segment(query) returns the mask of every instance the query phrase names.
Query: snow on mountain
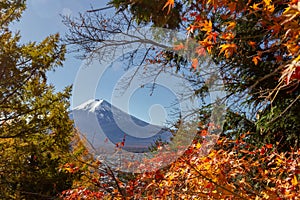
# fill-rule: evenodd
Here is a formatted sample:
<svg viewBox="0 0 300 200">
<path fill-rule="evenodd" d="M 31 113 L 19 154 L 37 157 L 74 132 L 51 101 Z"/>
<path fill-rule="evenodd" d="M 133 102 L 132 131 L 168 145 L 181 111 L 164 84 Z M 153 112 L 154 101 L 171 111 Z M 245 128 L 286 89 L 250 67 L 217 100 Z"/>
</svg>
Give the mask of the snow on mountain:
<svg viewBox="0 0 300 200">
<path fill-rule="evenodd" d="M 91 99 L 78 106 L 73 109 L 74 110 L 86 110 L 90 112 L 94 112 L 96 108 L 100 106 L 100 105 L 103 101 L 104 100 L 100 100 L 96 99 L 96 100 Z"/>
<path fill-rule="evenodd" d="M 148 152 L 150 147 L 154 145 L 155 141 L 160 140 L 166 142 L 170 141 L 171 133 L 162 127 L 150 124 L 126 113 L 104 100 L 94 99 L 96 100 L 90 100 L 76 107 L 72 111 L 72 115 L 75 121 L 75 125 L 86 138 L 90 144 L 91 148 L 98 152 L 107 151 L 114 148 L 123 142 L 124 145 L 123 150 L 131 152 Z"/>
</svg>

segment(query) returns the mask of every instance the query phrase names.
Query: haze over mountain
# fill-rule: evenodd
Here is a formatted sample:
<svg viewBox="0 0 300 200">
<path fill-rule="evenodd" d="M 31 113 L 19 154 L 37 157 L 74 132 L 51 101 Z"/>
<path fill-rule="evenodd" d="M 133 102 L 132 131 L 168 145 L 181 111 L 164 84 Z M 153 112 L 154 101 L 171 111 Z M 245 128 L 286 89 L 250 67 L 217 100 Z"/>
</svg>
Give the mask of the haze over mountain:
<svg viewBox="0 0 300 200">
<path fill-rule="evenodd" d="M 170 131 L 162 127 L 150 124 L 146 122 L 128 114 L 104 100 L 94 99 L 86 102 L 76 107 L 72 111 L 72 116 L 75 122 L 75 125 L 86 138 L 94 150 L 98 153 L 110 151 L 114 150 L 116 146 L 123 146 L 122 149 L 131 152 L 139 153 L 144 152 L 148 152 L 150 148 L 154 145 L 155 141 L 161 140 L 164 142 L 169 142 L 172 135 Z"/>
</svg>

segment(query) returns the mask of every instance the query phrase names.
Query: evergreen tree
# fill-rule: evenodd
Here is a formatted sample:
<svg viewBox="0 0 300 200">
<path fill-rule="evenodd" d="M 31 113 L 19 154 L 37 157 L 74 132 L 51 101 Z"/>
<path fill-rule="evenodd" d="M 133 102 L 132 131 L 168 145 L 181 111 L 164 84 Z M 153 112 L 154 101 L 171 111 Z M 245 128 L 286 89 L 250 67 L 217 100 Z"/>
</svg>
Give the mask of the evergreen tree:
<svg viewBox="0 0 300 200">
<path fill-rule="evenodd" d="M 46 72 L 62 65 L 65 53 L 65 46 L 60 44 L 58 34 L 49 36 L 41 42 L 31 42 L 27 44 L 20 44 L 20 33 L 15 34 L 9 29 L 9 25 L 20 18 L 22 13 L 26 6 L 24 1 L 0 0 L 0 7 L 0 121 L 0 199 L 52 199 L 56 197 L 58 193 L 69 188 L 76 175 L 65 170 L 63 168 L 70 158 L 70 144 L 73 128 L 72 122 L 69 118 L 68 111 L 71 88 L 67 87 L 64 91 L 55 93 L 53 86 L 47 84 Z"/>
</svg>

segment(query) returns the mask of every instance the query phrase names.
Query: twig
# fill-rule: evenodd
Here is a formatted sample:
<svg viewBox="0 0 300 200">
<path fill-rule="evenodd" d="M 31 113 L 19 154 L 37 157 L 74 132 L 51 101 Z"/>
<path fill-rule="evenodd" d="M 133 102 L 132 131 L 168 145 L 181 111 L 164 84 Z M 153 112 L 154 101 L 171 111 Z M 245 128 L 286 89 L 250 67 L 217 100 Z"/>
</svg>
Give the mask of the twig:
<svg viewBox="0 0 300 200">
<path fill-rule="evenodd" d="M 115 7 L 113 6 L 109 6 L 105 7 L 96 9 L 88 10 L 85 12 L 96 12 L 109 9 Z"/>
</svg>

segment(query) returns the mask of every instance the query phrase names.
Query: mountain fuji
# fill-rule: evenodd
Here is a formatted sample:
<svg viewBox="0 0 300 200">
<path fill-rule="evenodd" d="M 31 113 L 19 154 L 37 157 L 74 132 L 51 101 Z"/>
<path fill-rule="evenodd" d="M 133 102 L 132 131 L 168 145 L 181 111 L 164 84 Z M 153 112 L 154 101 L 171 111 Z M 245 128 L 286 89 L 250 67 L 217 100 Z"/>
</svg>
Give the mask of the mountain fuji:
<svg viewBox="0 0 300 200">
<path fill-rule="evenodd" d="M 154 146 L 156 141 L 169 142 L 173 134 L 168 129 L 155 125 L 150 124 L 127 113 L 105 101 L 106 100 L 92 99 L 78 106 L 73 109 L 71 115 L 75 122 L 75 125 L 85 137 L 93 149 L 99 153 L 115 148 L 117 146 L 121 146 L 123 150 L 136 153 L 148 152 L 150 147 Z"/>
</svg>

